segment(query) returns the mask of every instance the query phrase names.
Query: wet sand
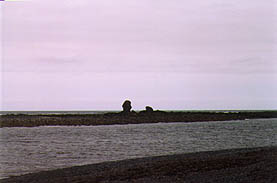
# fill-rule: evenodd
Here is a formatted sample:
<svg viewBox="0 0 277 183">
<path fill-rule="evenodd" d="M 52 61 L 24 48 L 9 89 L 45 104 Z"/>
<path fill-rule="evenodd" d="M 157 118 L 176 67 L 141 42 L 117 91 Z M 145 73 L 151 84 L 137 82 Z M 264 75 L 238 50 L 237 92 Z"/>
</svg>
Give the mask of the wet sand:
<svg viewBox="0 0 277 183">
<path fill-rule="evenodd" d="M 110 183 L 125 183 L 129 182 L 138 183 L 186 183 L 245 183 L 273 183 L 277 182 L 277 147 L 265 147 L 261 148 L 241 149 L 235 149 L 216 151 L 194 153 L 152 157 L 134 159 L 110 162 L 81 166 L 42 172 L 15 177 L 1 180 L 0 183 L 91 183 L 95 182 Z"/>
<path fill-rule="evenodd" d="M 64 125 L 76 126 L 79 125 L 102 125 L 125 124 L 153 123 L 163 122 L 165 123 L 176 122 L 194 122 L 217 121 L 240 120 L 250 119 L 267 118 L 277 118 L 277 111 L 271 111 L 249 112 L 235 112 L 231 113 L 219 112 L 169 112 L 159 111 L 149 112 L 142 111 L 140 112 L 131 112 L 127 114 L 121 113 L 92 114 L 82 114 L 78 115 L 74 114 L 56 115 L 53 114 L 51 115 L 4 115 L 0 116 L 0 127 L 26 127 Z"/>
</svg>

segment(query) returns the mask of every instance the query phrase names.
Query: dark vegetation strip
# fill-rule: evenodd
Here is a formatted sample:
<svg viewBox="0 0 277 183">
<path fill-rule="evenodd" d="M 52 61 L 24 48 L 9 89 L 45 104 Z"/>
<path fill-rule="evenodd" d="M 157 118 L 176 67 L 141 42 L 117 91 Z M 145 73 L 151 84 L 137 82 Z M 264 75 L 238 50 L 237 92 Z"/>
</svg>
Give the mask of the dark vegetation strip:
<svg viewBox="0 0 277 183">
<path fill-rule="evenodd" d="M 17 115 L 4 115 L 0 116 L 0 127 L 28 127 L 56 125 L 102 125 L 125 124 L 153 123 L 162 122 L 190 122 L 213 121 L 242 120 L 247 119 L 270 118 L 277 118 L 277 111 L 246 112 L 233 112 L 228 113 L 222 112 L 169 112 L 159 111 L 147 112 L 143 111 L 138 113 L 134 112 L 126 113 L 116 113 L 94 114 L 65 114 L 37 115 L 29 115 L 25 114 Z"/>
</svg>

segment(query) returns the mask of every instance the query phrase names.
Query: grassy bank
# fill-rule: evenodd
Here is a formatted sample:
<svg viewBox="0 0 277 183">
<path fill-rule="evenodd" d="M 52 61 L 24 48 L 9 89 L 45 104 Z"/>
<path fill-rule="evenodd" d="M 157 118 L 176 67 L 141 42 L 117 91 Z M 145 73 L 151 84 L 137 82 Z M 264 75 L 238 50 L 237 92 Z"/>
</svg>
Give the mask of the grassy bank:
<svg viewBox="0 0 277 183">
<path fill-rule="evenodd" d="M 240 120 L 248 119 L 269 118 L 277 118 L 277 111 L 246 112 L 236 112 L 232 113 L 218 112 L 171 112 L 155 111 L 150 113 L 144 112 L 137 113 L 133 112 L 127 114 L 119 113 L 93 114 L 87 114 L 73 115 L 69 114 L 61 115 L 20 115 L 4 115 L 0 116 L 0 127 L 33 127 L 37 126 L 58 125 L 102 125 L 125 124 L 152 123 L 163 122 L 190 122 L 213 121 Z"/>
</svg>

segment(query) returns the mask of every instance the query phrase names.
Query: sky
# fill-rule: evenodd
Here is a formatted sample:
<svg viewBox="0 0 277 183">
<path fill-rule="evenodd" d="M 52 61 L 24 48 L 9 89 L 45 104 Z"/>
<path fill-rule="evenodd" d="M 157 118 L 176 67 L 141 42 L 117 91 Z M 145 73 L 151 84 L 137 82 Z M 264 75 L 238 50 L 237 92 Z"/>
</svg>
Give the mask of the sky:
<svg viewBox="0 0 277 183">
<path fill-rule="evenodd" d="M 277 4 L 275 0 L 235 0 L 231 1 L 215 0 L 77 0 L 23 0 L 17 1 L 0 3 L 1 62 L 0 66 L 1 72 L 0 82 L 1 89 L 0 110 L 121 110 L 121 105 L 125 99 L 130 99 L 134 110 L 141 110 L 148 105 L 156 109 L 176 110 L 249 109 L 277 109 Z"/>
</svg>

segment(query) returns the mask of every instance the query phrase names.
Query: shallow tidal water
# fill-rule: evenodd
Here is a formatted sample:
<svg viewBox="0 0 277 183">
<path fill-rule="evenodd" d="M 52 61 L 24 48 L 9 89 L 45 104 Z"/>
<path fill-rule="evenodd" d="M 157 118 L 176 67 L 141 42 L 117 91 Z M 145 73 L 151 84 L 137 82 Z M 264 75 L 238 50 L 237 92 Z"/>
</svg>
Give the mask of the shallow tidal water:
<svg viewBox="0 0 277 183">
<path fill-rule="evenodd" d="M 101 162 L 108 161 L 150 156 L 167 155 L 179 153 L 184 153 L 225 149 L 270 146 L 277 146 L 277 119 L 256 119 L 254 120 L 215 122 L 173 123 L 140 124 L 126 125 L 96 126 L 80 126 L 76 127 L 70 126 L 56 126 L 24 128 L 12 127 L 14 128 L 0 128 L 0 179 L 6 177 L 40 171 Z"/>
</svg>

